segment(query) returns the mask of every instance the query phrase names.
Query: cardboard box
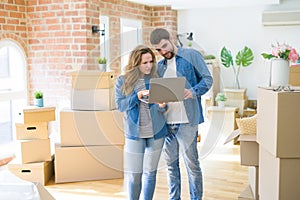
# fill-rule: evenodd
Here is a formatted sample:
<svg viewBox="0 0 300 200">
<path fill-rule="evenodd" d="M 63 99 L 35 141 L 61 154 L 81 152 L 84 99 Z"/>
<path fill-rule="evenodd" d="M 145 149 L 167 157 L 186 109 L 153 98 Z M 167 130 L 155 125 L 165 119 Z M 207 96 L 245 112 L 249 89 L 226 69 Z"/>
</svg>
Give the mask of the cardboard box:
<svg viewBox="0 0 300 200">
<path fill-rule="evenodd" d="M 8 167 L 11 172 L 20 178 L 31 182 L 37 182 L 43 185 L 46 185 L 47 183 L 54 174 L 54 164 L 53 159 L 50 161 L 39 162 L 33 163 L 24 164 L 20 163 L 12 162 L 8 164 Z"/>
<path fill-rule="evenodd" d="M 258 166 L 259 164 L 259 146 L 256 140 L 256 135 L 239 135 L 238 141 L 240 142 L 240 149 L 241 165 L 250 166 Z"/>
<path fill-rule="evenodd" d="M 84 90 L 103 89 L 108 89 L 114 86 L 115 84 L 115 76 L 113 72 L 101 72 L 98 70 L 78 70 L 80 71 L 75 71 L 71 72 L 72 78 L 72 89 L 80 90 Z"/>
<path fill-rule="evenodd" d="M 22 140 L 41 139 L 47 139 L 49 138 L 48 127 L 48 122 L 39 122 L 35 123 L 25 123 L 27 124 L 17 123 L 15 124 L 16 128 L 16 139 L 18 140 Z"/>
<path fill-rule="evenodd" d="M 1 170 L 0 171 L 0 199 L 7 200 L 7 199 L 12 200 L 28 199 L 33 200 L 54 200 L 53 196 L 39 183 L 33 183 L 19 178 L 12 173 L 6 168 Z"/>
<path fill-rule="evenodd" d="M 296 65 L 291 65 L 290 68 L 289 81 L 289 85 L 294 86 L 300 86 L 300 64 Z"/>
<path fill-rule="evenodd" d="M 100 89 L 80 90 L 72 90 L 71 93 L 71 109 L 78 110 L 91 110 L 89 111 L 102 110 L 106 111 L 108 110 L 112 110 L 116 108 L 115 101 L 115 89 L 113 86 L 112 88 L 106 89 Z"/>
<path fill-rule="evenodd" d="M 218 134 L 223 135 L 229 135 L 237 128 L 236 121 L 237 120 L 235 120 L 238 115 L 238 108 L 234 107 L 225 107 L 211 106 L 213 107 L 208 107 L 207 111 L 208 119 L 209 120 L 211 124 L 210 125 L 215 131 L 213 132 L 217 133 L 219 133 L 215 135 L 217 136 Z"/>
<path fill-rule="evenodd" d="M 43 107 L 29 106 L 25 108 L 20 112 L 17 114 L 20 116 L 18 116 L 16 121 L 19 123 L 25 124 L 26 123 L 31 123 L 44 122 L 55 121 L 55 107 Z"/>
<path fill-rule="evenodd" d="M 50 145 L 50 139 L 42 139 L 38 140 L 22 140 L 16 141 L 17 148 L 17 152 L 16 155 L 18 160 L 22 163 L 42 162 L 43 161 L 51 161 L 52 159 Z"/>
<path fill-rule="evenodd" d="M 98 146 L 66 147 L 62 147 L 56 144 L 55 151 L 55 183 L 71 182 L 82 181 L 95 180 L 110 179 L 123 178 L 123 146 L 119 145 L 115 146 Z"/>
<path fill-rule="evenodd" d="M 256 197 L 254 197 L 252 192 L 251 189 L 250 185 L 247 185 L 249 186 L 245 186 L 247 187 L 242 191 L 238 197 L 238 200 L 259 200 L 254 198 Z"/>
<path fill-rule="evenodd" d="M 116 110 L 110 111 L 84 111 L 66 110 L 67 109 L 60 111 L 60 130 L 61 146 L 75 146 L 98 145 L 116 145 L 114 144 L 123 145 L 125 140 L 123 129 L 124 129 L 123 118 L 124 114 Z"/>
<path fill-rule="evenodd" d="M 245 100 L 247 99 L 246 90 L 247 90 L 246 88 L 242 89 L 237 89 L 225 88 L 224 87 L 223 92 L 227 98 L 227 99 L 240 100 Z"/>
<path fill-rule="evenodd" d="M 246 108 L 246 107 L 248 103 L 247 102 L 247 98 L 246 100 L 234 99 L 227 99 L 225 102 L 225 106 L 236 107 L 240 110 L 238 110 L 239 116 L 243 116 L 244 108 Z"/>
<path fill-rule="evenodd" d="M 300 150 L 299 146 L 300 142 L 300 136 L 299 132 L 300 128 L 299 118 L 300 114 L 300 108 L 299 104 L 300 100 L 300 92 L 298 91 L 291 92 L 283 91 L 276 91 L 270 90 L 263 88 L 258 88 L 258 107 L 257 114 L 258 112 L 257 121 L 257 142 L 271 153 L 277 157 L 284 158 L 300 158 Z"/>
<path fill-rule="evenodd" d="M 258 200 L 259 198 L 259 194 L 258 190 L 259 186 L 259 167 L 255 166 L 254 168 L 254 166 L 250 166 L 248 169 L 248 177 L 249 185 L 251 189 L 254 199 Z"/>
<path fill-rule="evenodd" d="M 293 200 L 300 199 L 300 192 L 299 188 L 300 182 L 300 175 L 299 171 L 300 167 L 300 158 L 277 158 L 266 149 L 260 146 L 259 153 L 259 164 L 260 162 L 259 171 L 259 196 L 260 200 Z"/>
</svg>

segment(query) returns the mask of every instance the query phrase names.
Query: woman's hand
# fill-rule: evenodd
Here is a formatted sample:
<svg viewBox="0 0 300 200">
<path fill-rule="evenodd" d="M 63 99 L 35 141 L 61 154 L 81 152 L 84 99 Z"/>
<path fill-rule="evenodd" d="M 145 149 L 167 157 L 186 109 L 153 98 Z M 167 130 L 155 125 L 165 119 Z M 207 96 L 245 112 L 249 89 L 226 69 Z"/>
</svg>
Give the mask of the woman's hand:
<svg viewBox="0 0 300 200">
<path fill-rule="evenodd" d="M 167 103 L 158 103 L 159 107 L 162 108 L 166 107 Z"/>
<path fill-rule="evenodd" d="M 144 99 L 146 95 L 148 98 L 149 94 L 149 90 L 142 90 L 137 93 L 138 99 L 142 99 L 144 96 Z"/>
</svg>

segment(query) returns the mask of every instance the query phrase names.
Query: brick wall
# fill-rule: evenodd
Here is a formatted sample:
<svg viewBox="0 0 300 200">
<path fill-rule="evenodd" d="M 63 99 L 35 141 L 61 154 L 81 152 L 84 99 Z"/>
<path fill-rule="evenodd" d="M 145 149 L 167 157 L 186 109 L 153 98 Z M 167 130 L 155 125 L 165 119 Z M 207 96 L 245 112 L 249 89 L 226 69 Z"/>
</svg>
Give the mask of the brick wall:
<svg viewBox="0 0 300 200">
<path fill-rule="evenodd" d="M 177 28 L 177 12 L 173 10 L 168 6 L 158 7 L 151 7 L 122 0 L 44 0 L 2 0 L 0 6 L 0 40 L 6 38 L 12 39 L 22 47 L 27 55 L 29 91 L 30 102 L 32 102 L 32 94 L 34 90 L 39 89 L 44 90 L 45 101 L 45 105 L 51 105 L 60 106 L 69 105 L 71 85 L 71 78 L 68 72 L 77 69 L 97 69 L 96 58 L 100 55 L 99 34 L 92 34 L 91 25 L 99 25 L 99 15 L 109 16 L 110 30 L 110 50 L 110 58 L 114 59 L 110 67 L 119 73 L 120 61 L 120 18 L 136 19 L 142 21 L 143 31 L 143 39 L 145 44 L 149 44 L 149 36 L 150 32 L 153 28 L 158 26 L 167 28 L 172 31 L 176 32 Z"/>
<path fill-rule="evenodd" d="M 3 39 L 9 39 L 14 41 L 23 49 L 25 54 L 27 55 L 27 19 L 26 21 L 27 16 L 26 11 L 25 0 L 17 0 L 12 3 L 8 0 L 1 0 L 0 7 L 0 40 Z"/>
</svg>

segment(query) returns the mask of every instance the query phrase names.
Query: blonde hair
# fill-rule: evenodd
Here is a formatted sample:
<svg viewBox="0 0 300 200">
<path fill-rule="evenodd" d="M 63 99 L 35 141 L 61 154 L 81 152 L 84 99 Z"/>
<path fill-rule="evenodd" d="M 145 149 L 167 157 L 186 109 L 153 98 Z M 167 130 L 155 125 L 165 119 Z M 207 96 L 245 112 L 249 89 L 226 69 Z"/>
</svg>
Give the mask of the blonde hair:
<svg viewBox="0 0 300 200">
<path fill-rule="evenodd" d="M 143 77 L 141 72 L 139 69 L 139 67 L 142 61 L 142 55 L 148 53 L 150 53 L 152 57 L 153 65 L 150 73 L 150 77 L 152 78 L 157 77 L 157 66 L 155 54 L 153 52 L 149 47 L 142 45 L 138 45 L 135 49 L 131 51 L 129 58 L 128 64 L 125 68 L 124 76 L 125 78 L 124 83 L 122 87 L 122 93 L 125 95 L 129 95 L 133 90 L 138 80 Z"/>
</svg>

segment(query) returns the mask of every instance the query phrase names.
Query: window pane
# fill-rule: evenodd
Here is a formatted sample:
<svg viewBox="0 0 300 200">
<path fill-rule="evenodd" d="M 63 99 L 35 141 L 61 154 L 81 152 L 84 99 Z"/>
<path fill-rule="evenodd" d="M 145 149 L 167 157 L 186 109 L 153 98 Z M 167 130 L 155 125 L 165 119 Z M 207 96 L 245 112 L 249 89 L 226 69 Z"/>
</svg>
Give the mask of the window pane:
<svg viewBox="0 0 300 200">
<path fill-rule="evenodd" d="M 12 132 L 13 132 L 12 128 L 12 124 L 11 107 L 11 101 L 0 101 L 0 139 L 0 143 L 4 143 L 7 142 L 12 141 Z"/>
</svg>

